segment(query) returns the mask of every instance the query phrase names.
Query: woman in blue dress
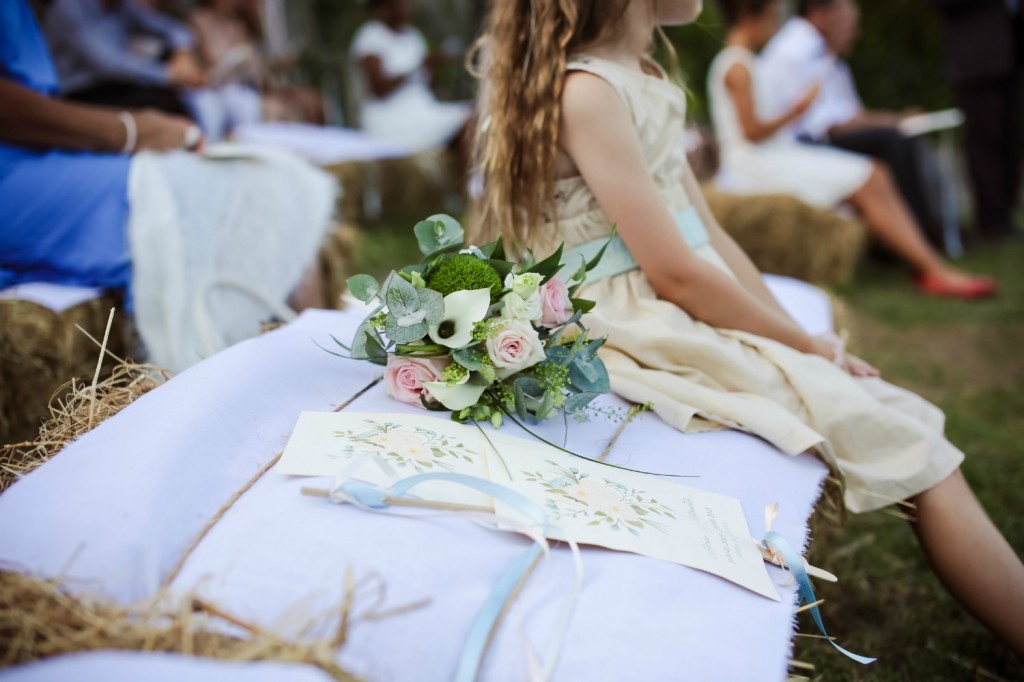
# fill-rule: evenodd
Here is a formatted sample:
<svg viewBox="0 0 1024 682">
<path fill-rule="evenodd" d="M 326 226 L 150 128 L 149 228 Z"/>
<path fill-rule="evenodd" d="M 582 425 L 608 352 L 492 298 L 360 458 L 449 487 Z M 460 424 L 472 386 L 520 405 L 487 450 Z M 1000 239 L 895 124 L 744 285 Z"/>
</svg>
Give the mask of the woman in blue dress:
<svg viewBox="0 0 1024 682">
<path fill-rule="evenodd" d="M 190 120 L 149 111 L 122 111 L 60 101 L 54 97 L 59 90 L 56 72 L 35 18 L 25 0 L 5 0 L 0 3 L 0 288 L 33 281 L 121 290 L 130 301 L 131 259 L 127 236 L 128 206 L 127 190 L 130 154 L 143 149 L 162 151 L 184 147 L 191 141 L 193 124 Z"/>
</svg>

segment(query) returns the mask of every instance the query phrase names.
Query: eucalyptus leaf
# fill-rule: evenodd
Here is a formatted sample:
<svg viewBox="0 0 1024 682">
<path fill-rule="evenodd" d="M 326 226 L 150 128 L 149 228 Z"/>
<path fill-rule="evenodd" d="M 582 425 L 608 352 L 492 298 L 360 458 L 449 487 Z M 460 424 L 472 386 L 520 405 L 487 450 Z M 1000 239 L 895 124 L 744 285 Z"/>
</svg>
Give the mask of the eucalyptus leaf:
<svg viewBox="0 0 1024 682">
<path fill-rule="evenodd" d="M 371 326 L 368 318 L 358 327 L 354 334 L 350 352 L 353 359 L 368 359 L 369 357 L 366 347 L 367 341 L 367 335 L 372 327 Z"/>
<path fill-rule="evenodd" d="M 463 367 L 471 371 L 476 371 L 480 370 L 483 362 L 483 356 L 481 352 L 474 348 L 465 348 L 456 351 L 452 354 L 453 360 Z"/>
<path fill-rule="evenodd" d="M 420 250 L 425 255 L 429 255 L 439 250 L 462 244 L 464 240 L 464 231 L 460 224 L 453 217 L 443 214 L 438 214 L 429 217 L 425 220 L 418 223 L 414 226 L 414 233 L 417 238 Z"/>
<path fill-rule="evenodd" d="M 606 368 L 600 360 L 589 361 L 577 355 L 569 366 L 569 381 L 576 390 L 584 392 L 606 393 L 610 391 L 610 384 Z"/>
<path fill-rule="evenodd" d="M 424 321 L 427 311 L 421 308 L 421 309 L 415 312 L 409 313 L 400 317 L 397 317 L 396 322 L 399 327 L 410 327 Z"/>
<path fill-rule="evenodd" d="M 545 392 L 535 413 L 535 416 L 538 421 L 543 419 L 550 413 L 554 406 L 554 401 L 555 395 L 550 392 Z"/>
<path fill-rule="evenodd" d="M 420 300 L 417 289 L 400 276 L 392 276 L 385 293 L 385 301 L 392 315 L 400 317 L 419 310 Z"/>
<path fill-rule="evenodd" d="M 418 289 L 420 308 L 425 311 L 425 320 L 428 325 L 433 325 L 438 324 L 443 320 L 444 312 L 444 299 L 443 295 L 436 291 L 431 289 Z"/>
<path fill-rule="evenodd" d="M 403 326 L 399 324 L 399 318 L 389 314 L 385 324 L 385 333 L 389 339 L 397 343 L 409 343 L 420 340 L 426 336 L 428 332 L 428 327 L 426 323 L 422 321 L 408 326 Z"/>
<path fill-rule="evenodd" d="M 539 399 L 545 394 L 544 386 L 537 380 L 531 377 L 523 376 L 514 379 L 514 386 L 519 388 L 526 396 Z"/>
<path fill-rule="evenodd" d="M 572 358 L 574 352 L 571 346 L 554 345 L 556 346 L 549 346 L 546 352 L 547 356 L 546 361 L 561 366 L 565 366 Z"/>
<path fill-rule="evenodd" d="M 569 414 L 574 413 L 586 407 L 591 402 L 602 394 L 595 392 L 579 392 L 567 398 L 563 406 L 563 410 Z"/>
<path fill-rule="evenodd" d="M 513 391 L 515 407 L 517 413 L 520 418 L 525 421 L 527 418 L 526 398 L 520 383 L 515 381 L 513 384 Z"/>
<path fill-rule="evenodd" d="M 369 303 L 374 297 L 380 289 L 380 284 L 375 277 L 365 274 L 359 274 L 347 279 L 346 284 L 350 293 L 359 300 L 365 303 Z"/>
</svg>

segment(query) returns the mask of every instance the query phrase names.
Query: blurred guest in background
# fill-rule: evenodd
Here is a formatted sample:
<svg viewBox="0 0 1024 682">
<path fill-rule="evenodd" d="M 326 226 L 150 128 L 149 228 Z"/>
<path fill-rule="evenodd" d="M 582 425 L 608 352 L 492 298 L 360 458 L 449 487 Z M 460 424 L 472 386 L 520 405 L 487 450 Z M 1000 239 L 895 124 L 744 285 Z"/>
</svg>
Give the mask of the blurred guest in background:
<svg viewBox="0 0 1024 682">
<path fill-rule="evenodd" d="M 709 98 L 722 161 L 723 189 L 737 193 L 754 194 L 782 193 L 794 195 L 810 204 L 830 208 L 847 201 L 854 206 L 865 221 L 871 233 L 913 268 L 918 288 L 927 294 L 971 298 L 994 294 L 996 287 L 992 279 L 970 275 L 948 265 L 927 241 L 884 167 L 864 156 L 837 149 L 799 143 L 789 126 L 805 114 L 819 94 L 819 86 L 814 84 L 783 114 L 772 117 L 765 114 L 762 102 L 765 88 L 758 82 L 754 55 L 777 30 L 782 5 L 780 0 L 721 0 L 719 4 L 728 27 L 725 49 L 713 60 L 708 77 Z M 804 248 L 793 243 L 779 248 Z"/>
<path fill-rule="evenodd" d="M 205 0 L 189 19 L 197 38 L 196 51 L 206 74 L 205 87 L 189 93 L 189 100 L 209 141 L 218 141 L 236 126 L 261 121 L 261 95 L 267 76 L 258 40 L 242 17 L 247 0 Z"/>
<path fill-rule="evenodd" d="M 842 58 L 851 54 L 859 33 L 859 8 L 854 0 L 799 0 L 796 13 L 766 45 L 757 60 L 758 76 L 763 85 L 764 112 L 775 117 L 790 109 L 813 84 L 820 85 L 821 92 L 805 113 L 790 124 L 798 139 L 816 143 L 826 143 L 849 151 L 868 155 L 886 164 L 919 225 L 937 242 L 942 238 L 941 198 L 932 188 L 940 183 L 937 162 L 924 140 L 905 136 L 898 128 L 903 115 L 892 112 L 867 110 L 861 101 L 849 67 Z"/>
<path fill-rule="evenodd" d="M 143 150 L 163 151 L 186 147 L 188 130 L 195 126 L 186 118 L 150 111 L 128 112 L 57 100 L 58 78 L 30 10 L 21 0 L 4 0 L 0 5 L 0 245 L 0 288 L 22 282 L 38 281 L 126 290 L 130 281 L 131 257 L 127 238 L 129 153 Z"/>
<path fill-rule="evenodd" d="M 151 107 L 182 116 L 190 115 L 181 95 L 181 89 L 202 86 L 205 75 L 192 56 L 193 37 L 188 28 L 164 15 L 130 0 L 55 0 L 45 15 L 44 29 L 59 76 L 61 89 L 67 99 L 121 107 Z"/>
<path fill-rule="evenodd" d="M 204 87 L 189 93 L 188 99 L 209 141 L 216 141 L 230 134 L 236 126 L 262 121 L 295 121 L 322 125 L 324 121 L 324 106 L 318 90 L 300 85 L 287 85 L 280 81 L 282 73 L 294 67 L 295 59 L 287 55 L 269 60 L 263 41 L 263 26 L 259 7 L 255 0 L 202 0 L 199 7 L 190 15 L 190 23 L 196 35 L 196 51 L 207 76 Z"/>
<path fill-rule="evenodd" d="M 445 49 L 429 51 L 424 35 L 410 23 L 410 0 L 367 0 L 371 19 L 360 28 L 353 40 L 350 53 L 359 71 L 361 110 L 361 126 L 371 135 L 406 146 L 411 153 L 460 142 L 471 111 L 470 104 L 439 102 L 431 89 L 431 82 L 439 67 L 455 58 L 457 50 L 452 44 Z M 459 144 L 463 159 L 469 159 L 464 146 Z"/>
<path fill-rule="evenodd" d="M 966 115 L 965 141 L 969 174 L 973 190 L 977 225 L 987 238 L 998 240 L 1016 236 L 1013 214 L 1019 198 L 1022 156 L 1021 121 L 1021 78 L 1024 59 L 1024 11 L 1021 0 L 930 0 L 945 16 L 947 28 L 947 69 L 960 107 Z"/>
</svg>

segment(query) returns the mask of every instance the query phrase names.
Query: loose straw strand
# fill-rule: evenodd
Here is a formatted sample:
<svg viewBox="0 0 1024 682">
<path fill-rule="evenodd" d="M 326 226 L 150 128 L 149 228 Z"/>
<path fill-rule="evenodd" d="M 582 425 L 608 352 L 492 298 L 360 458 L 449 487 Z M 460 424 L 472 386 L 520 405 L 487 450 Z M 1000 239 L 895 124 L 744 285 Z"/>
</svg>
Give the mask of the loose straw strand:
<svg viewBox="0 0 1024 682">
<path fill-rule="evenodd" d="M 93 425 L 96 401 L 96 391 L 103 360 L 105 355 L 110 333 L 115 315 L 115 308 L 111 307 L 110 311 L 95 369 L 92 384 L 90 390 L 91 399 L 88 417 L 88 427 L 91 429 Z"/>
<path fill-rule="evenodd" d="M 234 504 L 260 480 L 281 458 L 284 451 L 279 452 L 225 502 L 214 514 L 186 547 L 183 553 L 162 583 L 162 587 L 169 587 L 180 572 L 188 559 L 201 542 Z M 381 381 L 383 377 L 378 377 L 332 411 L 340 412 L 375 386 Z"/>
</svg>

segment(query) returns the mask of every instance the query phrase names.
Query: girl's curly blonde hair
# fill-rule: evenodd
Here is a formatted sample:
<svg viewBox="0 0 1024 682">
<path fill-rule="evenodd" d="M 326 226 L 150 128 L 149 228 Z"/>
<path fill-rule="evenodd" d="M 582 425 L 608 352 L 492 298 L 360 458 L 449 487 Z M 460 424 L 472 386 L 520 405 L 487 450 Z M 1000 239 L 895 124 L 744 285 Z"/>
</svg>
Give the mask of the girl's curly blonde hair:
<svg viewBox="0 0 1024 682">
<path fill-rule="evenodd" d="M 530 244 L 551 205 L 556 174 L 556 155 L 560 124 L 560 103 L 569 55 L 606 36 L 633 0 L 492 0 L 485 30 L 470 56 L 473 71 L 482 78 L 481 97 L 482 121 L 476 139 L 476 162 L 486 190 L 480 206 L 479 238 L 489 239 L 501 234 L 509 241 Z"/>
</svg>

